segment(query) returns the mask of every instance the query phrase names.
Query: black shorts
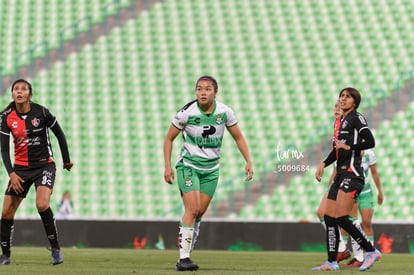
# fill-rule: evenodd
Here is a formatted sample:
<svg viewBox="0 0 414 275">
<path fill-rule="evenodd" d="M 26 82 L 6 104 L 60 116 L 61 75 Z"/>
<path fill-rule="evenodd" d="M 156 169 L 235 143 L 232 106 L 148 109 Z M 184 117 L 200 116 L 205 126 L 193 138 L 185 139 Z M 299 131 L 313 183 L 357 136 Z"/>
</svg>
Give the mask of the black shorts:
<svg viewBox="0 0 414 275">
<path fill-rule="evenodd" d="M 351 173 L 342 173 L 336 175 L 332 184 L 329 189 L 327 198 L 335 201 L 339 190 L 341 190 L 345 192 L 346 193 L 352 193 L 352 197 L 354 200 L 361 191 L 364 185 L 364 177 L 362 176 L 356 176 L 355 174 Z"/>
<path fill-rule="evenodd" d="M 56 168 L 55 163 L 49 163 L 39 166 L 25 166 L 15 165 L 14 168 L 15 173 L 25 181 L 22 184 L 24 191 L 18 194 L 10 187 L 10 180 L 5 192 L 5 195 L 10 195 L 25 198 L 29 190 L 34 182 L 36 190 L 38 186 L 44 186 L 53 189 L 56 173 Z"/>
</svg>

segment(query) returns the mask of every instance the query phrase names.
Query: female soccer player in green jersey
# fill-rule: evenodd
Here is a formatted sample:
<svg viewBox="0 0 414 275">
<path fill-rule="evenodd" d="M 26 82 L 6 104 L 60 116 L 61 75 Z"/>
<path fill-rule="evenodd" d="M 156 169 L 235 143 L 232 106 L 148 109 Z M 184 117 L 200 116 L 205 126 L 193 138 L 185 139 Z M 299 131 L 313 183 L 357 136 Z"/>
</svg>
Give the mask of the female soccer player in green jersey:
<svg viewBox="0 0 414 275">
<path fill-rule="evenodd" d="M 190 260 L 190 255 L 199 234 L 201 218 L 206 211 L 212 199 L 218 182 L 220 150 L 225 129 L 227 129 L 235 141 L 246 162 L 245 172 L 247 181 L 252 179 L 254 173 L 247 143 L 239 127 L 235 116 L 231 108 L 216 100 L 218 89 L 217 81 L 212 76 L 202 76 L 197 80 L 195 90 L 197 99 L 187 104 L 177 113 L 173 119 L 165 139 L 164 146 L 165 169 L 164 176 L 165 181 L 171 184 L 175 178 L 171 163 L 172 143 L 181 131 L 184 139 L 182 151 L 176 166 L 177 181 L 184 206 L 184 213 L 179 228 L 179 244 L 180 258 L 176 265 L 176 270 L 182 271 L 191 270 L 197 270 L 198 266 Z"/>
</svg>

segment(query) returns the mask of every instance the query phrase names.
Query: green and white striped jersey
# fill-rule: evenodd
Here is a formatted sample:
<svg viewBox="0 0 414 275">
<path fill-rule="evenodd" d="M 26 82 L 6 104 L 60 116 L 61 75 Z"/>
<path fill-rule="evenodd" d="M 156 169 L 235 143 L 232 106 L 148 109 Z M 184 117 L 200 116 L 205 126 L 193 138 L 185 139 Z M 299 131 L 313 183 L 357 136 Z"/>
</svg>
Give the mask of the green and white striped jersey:
<svg viewBox="0 0 414 275">
<path fill-rule="evenodd" d="M 371 149 L 367 149 L 365 150 L 364 151 L 364 155 L 362 158 L 361 166 L 362 166 L 364 171 L 365 181 L 366 184 L 370 182 L 370 166 L 376 164 L 376 158 L 374 153 Z"/>
<path fill-rule="evenodd" d="M 237 124 L 237 120 L 232 109 L 219 101 L 215 101 L 213 110 L 211 114 L 206 115 L 200 108 L 196 100 L 183 108 L 177 113 L 172 122 L 175 127 L 182 131 L 184 141 L 182 150 L 179 159 L 183 161 L 185 165 L 190 166 L 199 170 L 213 170 L 219 168 L 220 148 L 222 143 L 222 139 L 226 128 Z"/>
</svg>

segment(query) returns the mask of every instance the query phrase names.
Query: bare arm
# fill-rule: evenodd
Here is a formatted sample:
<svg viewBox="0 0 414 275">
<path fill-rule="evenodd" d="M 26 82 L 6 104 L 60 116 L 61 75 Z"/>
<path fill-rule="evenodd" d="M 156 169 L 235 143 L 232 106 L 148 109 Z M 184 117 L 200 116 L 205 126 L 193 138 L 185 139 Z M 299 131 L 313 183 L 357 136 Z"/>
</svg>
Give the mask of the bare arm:
<svg viewBox="0 0 414 275">
<path fill-rule="evenodd" d="M 378 191 L 378 196 L 377 201 L 380 206 L 383 202 L 383 197 L 382 190 L 381 186 L 380 179 L 376 166 L 376 164 L 374 164 L 370 166 L 370 168 L 371 174 L 375 184 Z"/>
<path fill-rule="evenodd" d="M 252 179 L 254 173 L 252 163 L 249 152 L 247 143 L 238 125 L 238 124 L 235 125 L 227 128 L 230 134 L 231 134 L 237 145 L 246 162 L 245 172 L 246 176 L 247 176 L 245 180 L 248 181 Z"/>
<path fill-rule="evenodd" d="M 165 165 L 164 180 L 171 185 L 174 180 L 174 172 L 171 165 L 171 159 L 172 147 L 174 139 L 175 139 L 180 132 L 180 130 L 173 125 L 171 124 L 166 136 L 164 143 L 164 159 Z"/>
</svg>

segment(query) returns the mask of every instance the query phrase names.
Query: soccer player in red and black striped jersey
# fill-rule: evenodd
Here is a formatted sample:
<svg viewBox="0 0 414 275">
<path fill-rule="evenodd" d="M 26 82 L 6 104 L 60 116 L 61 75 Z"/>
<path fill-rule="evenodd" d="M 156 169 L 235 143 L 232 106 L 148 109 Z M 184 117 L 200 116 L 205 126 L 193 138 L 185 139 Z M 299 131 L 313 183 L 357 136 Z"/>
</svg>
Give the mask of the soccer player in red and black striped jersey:
<svg viewBox="0 0 414 275">
<path fill-rule="evenodd" d="M 55 180 L 56 170 L 48 129 L 50 128 L 58 140 L 63 160 L 63 168 L 69 171 L 73 165 L 70 158 L 67 142 L 64 134 L 54 115 L 46 107 L 32 102 L 32 87 L 30 83 L 22 78 L 13 83 L 11 89 L 13 101 L 2 111 L 0 126 L 0 142 L 2 159 L 10 179 L 4 197 L 1 221 L 1 241 L 2 255 L 0 259 L 0 264 L 11 264 L 10 260 L 12 236 L 15 214 L 20 204 L 27 194 L 30 188 L 34 183 L 36 190 L 36 206 L 44 226 L 52 251 L 52 264 L 59 264 L 63 262 L 63 255 L 60 249 L 54 215 L 50 207 L 50 200 Z M 14 139 L 14 165 L 12 165 L 9 148 L 10 136 Z"/>
<path fill-rule="evenodd" d="M 360 271 L 365 271 L 372 267 L 376 261 L 380 259 L 382 255 L 369 241 L 365 235 L 352 223 L 349 217 L 356 198 L 360 193 L 364 185 L 364 176 L 363 169 L 361 165 L 361 150 L 372 148 L 375 146 L 375 140 L 369 128 L 365 119 L 357 110 L 361 100 L 361 96 L 358 90 L 352 87 L 348 87 L 341 90 L 339 97 L 340 106 L 343 112 L 340 125 L 339 126 L 338 139 L 335 146 L 327 158 L 320 165 L 315 174 L 315 178 L 320 181 L 323 174 L 324 168 L 336 161 L 337 166 L 336 171 L 336 175 L 328 193 L 326 211 L 324 217 L 326 228 L 326 236 L 328 260 L 320 266 L 313 268 L 313 270 L 339 270 L 337 262 L 338 244 L 339 231 L 338 225 L 346 231 L 367 252 L 364 262 L 360 267 Z"/>
</svg>

